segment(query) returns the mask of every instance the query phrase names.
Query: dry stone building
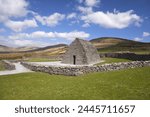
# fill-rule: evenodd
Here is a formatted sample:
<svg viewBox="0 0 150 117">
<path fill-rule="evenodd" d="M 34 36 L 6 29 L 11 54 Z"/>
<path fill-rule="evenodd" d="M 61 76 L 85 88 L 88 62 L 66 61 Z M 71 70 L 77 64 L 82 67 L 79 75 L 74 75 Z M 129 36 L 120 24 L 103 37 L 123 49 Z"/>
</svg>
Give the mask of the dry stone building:
<svg viewBox="0 0 150 117">
<path fill-rule="evenodd" d="M 81 65 L 85 65 L 97 63 L 100 61 L 99 53 L 98 55 L 96 48 L 88 41 L 76 38 L 70 45 L 68 50 L 65 54 L 63 58 L 62 63 L 68 64 Z"/>
</svg>

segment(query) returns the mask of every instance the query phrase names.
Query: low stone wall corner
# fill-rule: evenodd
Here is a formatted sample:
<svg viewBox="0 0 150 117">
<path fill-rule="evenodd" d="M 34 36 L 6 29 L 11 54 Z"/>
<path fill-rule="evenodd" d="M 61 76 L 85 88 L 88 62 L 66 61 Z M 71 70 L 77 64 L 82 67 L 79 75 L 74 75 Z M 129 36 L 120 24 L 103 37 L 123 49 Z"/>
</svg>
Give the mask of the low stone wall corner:
<svg viewBox="0 0 150 117">
<path fill-rule="evenodd" d="M 7 60 L 2 60 L 2 62 L 4 65 L 5 69 L 10 70 L 15 70 L 15 65 Z"/>
<path fill-rule="evenodd" d="M 82 66 L 76 67 L 78 66 L 74 67 L 65 67 L 47 66 L 41 65 L 25 62 L 21 62 L 22 65 L 33 71 L 43 72 L 51 74 L 59 75 L 76 76 L 77 76 L 88 73 L 98 72 L 111 71 L 124 69 L 131 68 L 142 67 L 146 66 L 150 66 L 150 61 L 134 61 L 130 62 L 123 62 L 117 63 L 107 64 L 96 66 Z"/>
</svg>

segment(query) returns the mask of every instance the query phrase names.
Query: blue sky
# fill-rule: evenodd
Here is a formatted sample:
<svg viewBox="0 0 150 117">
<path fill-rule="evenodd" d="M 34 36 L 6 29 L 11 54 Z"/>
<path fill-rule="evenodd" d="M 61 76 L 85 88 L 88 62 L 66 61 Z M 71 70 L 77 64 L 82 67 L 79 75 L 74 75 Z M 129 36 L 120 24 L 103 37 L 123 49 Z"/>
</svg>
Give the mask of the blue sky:
<svg viewBox="0 0 150 117">
<path fill-rule="evenodd" d="M 0 0 L 0 45 L 17 46 L 46 46 L 55 44 L 64 43 L 68 44 L 72 42 L 76 37 L 81 38 L 88 40 L 100 37 L 117 37 L 126 38 L 132 40 L 146 42 L 150 42 L 150 10 L 149 3 L 150 5 L 150 0 L 89 0 Z"/>
</svg>

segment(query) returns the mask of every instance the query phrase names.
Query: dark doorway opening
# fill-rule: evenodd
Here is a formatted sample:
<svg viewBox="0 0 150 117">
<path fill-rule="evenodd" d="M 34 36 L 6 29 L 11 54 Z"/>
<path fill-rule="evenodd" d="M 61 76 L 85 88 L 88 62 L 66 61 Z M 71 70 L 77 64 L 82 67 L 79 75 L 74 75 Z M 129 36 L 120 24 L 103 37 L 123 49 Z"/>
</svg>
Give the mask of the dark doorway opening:
<svg viewBox="0 0 150 117">
<path fill-rule="evenodd" d="M 76 62 L 76 57 L 77 56 L 73 55 L 73 63 L 75 66 Z"/>
</svg>

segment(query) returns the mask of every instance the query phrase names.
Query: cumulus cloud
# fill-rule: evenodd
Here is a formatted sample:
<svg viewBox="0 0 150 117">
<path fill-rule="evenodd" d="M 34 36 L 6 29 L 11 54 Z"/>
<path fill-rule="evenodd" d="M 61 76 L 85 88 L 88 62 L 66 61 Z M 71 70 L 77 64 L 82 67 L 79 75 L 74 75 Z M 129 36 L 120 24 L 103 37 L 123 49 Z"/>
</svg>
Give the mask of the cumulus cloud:
<svg viewBox="0 0 150 117">
<path fill-rule="evenodd" d="M 90 7 L 94 7 L 95 6 L 99 3 L 100 3 L 100 0 L 85 0 L 85 5 Z"/>
<path fill-rule="evenodd" d="M 147 37 L 150 36 L 150 33 L 148 32 L 143 32 L 143 37 Z"/>
<path fill-rule="evenodd" d="M 111 28 L 122 29 L 127 27 L 132 24 L 139 25 L 142 20 L 137 14 L 135 14 L 133 10 L 128 10 L 130 11 L 122 12 L 117 11 L 104 13 L 105 12 L 99 11 L 95 12 L 85 15 L 82 16 L 81 19 L 82 20 L 87 24 L 96 24 L 106 28 Z"/>
<path fill-rule="evenodd" d="M 25 16 L 28 12 L 27 8 L 28 6 L 28 2 L 25 0 L 0 0 L 0 21 L 3 22 L 9 18 L 12 17 L 20 17 Z"/>
<path fill-rule="evenodd" d="M 21 40 L 17 39 L 19 40 L 14 40 L 14 44 L 20 46 L 28 46 L 26 45 L 30 46 L 28 45 L 33 44 L 32 41 L 33 40 Z"/>
<path fill-rule="evenodd" d="M 85 6 L 89 7 L 93 7 L 97 6 L 100 2 L 100 0 L 78 0 L 79 3 L 81 3 L 79 4 L 84 3 Z"/>
<path fill-rule="evenodd" d="M 88 14 L 93 12 L 93 7 L 97 6 L 100 2 L 100 0 L 82 0 L 78 2 L 80 3 L 84 3 L 84 6 L 78 6 L 77 9 L 78 10 L 84 14 Z"/>
<path fill-rule="evenodd" d="M 36 20 L 40 22 L 42 25 L 46 25 L 52 27 L 57 25 L 58 23 L 59 25 L 59 21 L 63 20 L 65 17 L 65 15 L 63 14 L 57 13 L 55 13 L 49 16 L 43 16 L 37 15 L 35 16 Z"/>
<path fill-rule="evenodd" d="M 31 20 L 18 21 L 14 21 L 10 20 L 5 23 L 5 26 L 16 32 L 19 32 L 23 30 L 24 29 L 31 27 L 37 27 L 38 26 L 35 20 L 36 19 L 33 19 Z"/>
<path fill-rule="evenodd" d="M 22 47 L 23 46 L 36 47 L 42 47 L 50 45 L 49 43 L 44 42 L 40 41 L 26 40 L 16 39 L 18 40 L 13 40 L 13 44 L 16 46 Z"/>
<path fill-rule="evenodd" d="M 133 41 L 142 41 L 144 39 L 142 38 L 137 37 L 133 39 L 135 40 Z"/>
<path fill-rule="evenodd" d="M 75 13 L 71 13 L 70 14 L 69 13 L 67 17 L 65 18 L 70 19 L 76 18 L 77 14 Z"/>
<path fill-rule="evenodd" d="M 86 23 L 81 26 L 83 27 L 89 27 L 91 26 L 87 23 Z"/>
<path fill-rule="evenodd" d="M 69 40 L 74 40 L 76 38 L 87 38 L 91 35 L 82 31 L 78 31 L 66 32 L 47 32 L 41 31 L 37 31 L 29 34 L 27 33 L 22 33 L 14 35 L 9 36 L 9 39 L 15 39 L 13 40 L 18 39 L 35 39 L 50 38 L 48 39 L 57 38 L 61 38 Z"/>
<path fill-rule="evenodd" d="M 140 26 L 141 22 L 143 21 L 141 17 L 136 14 L 135 14 L 133 10 L 129 10 L 124 12 L 120 12 L 115 9 L 114 8 L 114 12 L 108 12 L 110 11 L 105 12 L 101 11 L 94 11 L 94 7 L 95 7 L 102 1 L 98 0 L 82 0 L 78 3 L 83 3 L 83 5 L 77 6 L 77 10 L 81 12 L 80 19 L 80 20 L 84 21 L 84 25 L 83 23 L 82 27 L 89 27 L 91 23 L 92 24 L 95 24 L 105 28 L 110 28 L 121 29 L 126 28 L 133 24 L 136 26 Z"/>
<path fill-rule="evenodd" d="M 145 37 L 149 37 L 150 35 L 150 33 L 148 32 L 143 32 L 143 35 L 141 37 L 137 37 L 133 39 L 136 41 L 141 41 L 145 39 Z"/>
<path fill-rule="evenodd" d="M 92 7 L 88 7 L 78 6 L 77 9 L 78 10 L 82 13 L 85 14 L 89 14 L 93 13 L 93 11 Z"/>
<path fill-rule="evenodd" d="M 26 40 L 16 39 L 18 40 L 11 40 L 11 45 L 15 47 L 21 47 L 25 46 L 32 47 L 42 47 L 50 45 L 49 43 L 44 42 L 40 41 Z M 10 41 L 10 40 L 9 39 L 9 41 Z"/>
<path fill-rule="evenodd" d="M 45 42 L 39 40 L 35 40 L 23 39 L 10 39 L 9 37 L 5 36 L 0 36 L 0 41 L 2 45 L 4 45 L 12 47 L 20 47 L 24 46 L 35 47 L 42 47 L 47 46 L 52 44 Z"/>
</svg>

